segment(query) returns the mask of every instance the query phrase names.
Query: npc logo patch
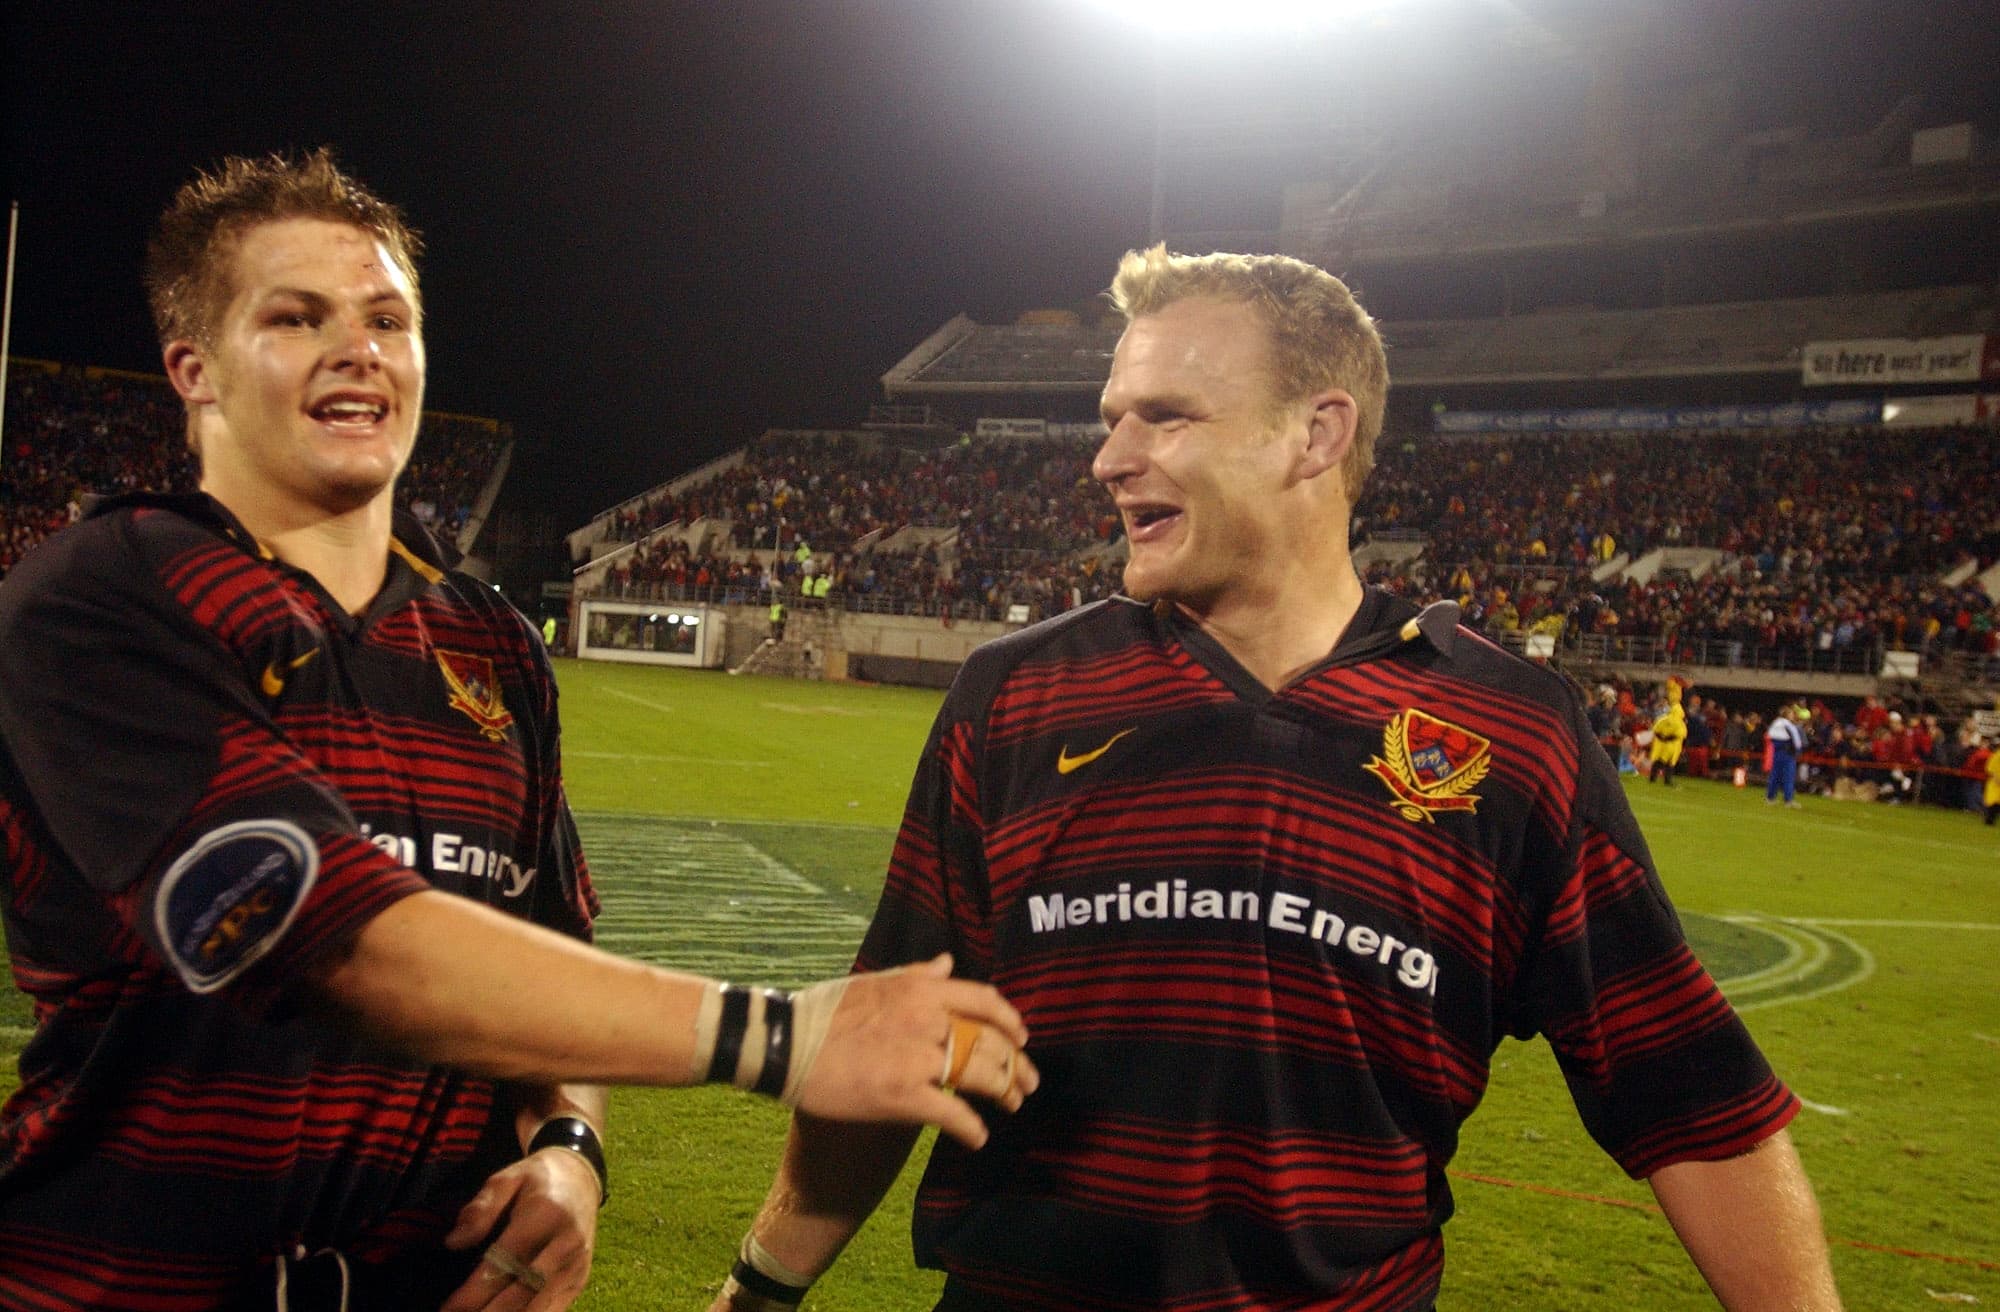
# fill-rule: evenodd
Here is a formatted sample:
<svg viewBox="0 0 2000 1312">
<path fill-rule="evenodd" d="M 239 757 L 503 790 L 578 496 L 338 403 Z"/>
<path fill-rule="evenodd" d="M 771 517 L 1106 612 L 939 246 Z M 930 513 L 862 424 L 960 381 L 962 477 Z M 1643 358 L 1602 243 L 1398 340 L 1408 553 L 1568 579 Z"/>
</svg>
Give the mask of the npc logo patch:
<svg viewBox="0 0 2000 1312">
<path fill-rule="evenodd" d="M 223 987 L 276 945 L 293 920 L 317 876 L 318 848 L 297 825 L 279 819 L 232 822 L 207 834 L 165 872 L 154 901 L 155 929 L 169 960 L 191 992 L 207 994 Z"/>
<path fill-rule="evenodd" d="M 1392 794 L 1391 806 L 1407 820 L 1434 823 L 1436 811 L 1474 812 L 1479 798 L 1472 791 L 1486 776 L 1490 768 L 1490 740 L 1413 708 L 1393 716 L 1385 730 L 1382 755 L 1372 758 L 1363 768 L 1383 781 Z"/>
<path fill-rule="evenodd" d="M 504 705 L 491 658 L 437 649 L 435 654 L 450 693 L 449 704 L 472 720 L 485 736 L 495 742 L 504 741 L 506 729 L 513 724 L 514 718 Z"/>
</svg>

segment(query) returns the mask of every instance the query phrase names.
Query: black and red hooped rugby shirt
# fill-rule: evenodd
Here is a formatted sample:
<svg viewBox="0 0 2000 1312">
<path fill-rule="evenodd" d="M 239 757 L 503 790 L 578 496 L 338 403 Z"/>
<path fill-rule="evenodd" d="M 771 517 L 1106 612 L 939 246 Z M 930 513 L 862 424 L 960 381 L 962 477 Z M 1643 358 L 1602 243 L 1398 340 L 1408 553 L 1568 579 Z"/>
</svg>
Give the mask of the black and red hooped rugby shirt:
<svg viewBox="0 0 2000 1312">
<path fill-rule="evenodd" d="M 1438 1289 L 1451 1196 L 1445 1172 L 1502 1038 L 1544 1035 L 1554 1048 L 1589 1133 L 1635 1177 L 1674 1161 L 1735 1155 L 1787 1124 L 1798 1107 L 1689 949 L 1607 758 L 1589 737 L 1580 700 L 1565 681 L 1457 627 L 1455 606 L 1426 610 L 1372 591 L 1330 659 L 1273 694 L 1185 617 L 1120 598 L 1070 613 L 983 647 L 962 670 L 927 744 L 861 965 L 875 969 L 954 951 L 964 973 L 993 981 L 1026 1016 L 1043 1086 L 975 1155 L 941 1141 L 924 1176 L 914 1221 L 917 1257 L 967 1291 L 1023 1309 L 1402 1309 L 1427 1305 Z"/>
<path fill-rule="evenodd" d="M 560 784 L 554 683 L 539 636 L 490 586 L 453 571 L 420 525 L 400 519 L 383 589 L 363 617 L 348 616 L 310 577 L 271 558 L 220 505 L 203 496 L 117 499 L 31 553 L 0 586 L 0 895 L 15 981 L 32 999 L 37 1029 L 21 1056 L 21 1086 L 0 1114 L 0 1306 L 155 1309 L 210 1308 L 274 1254 L 333 1247 L 367 1261 L 434 1244 L 488 1173 L 519 1155 L 505 1093 L 491 1082 L 413 1062 L 332 1024 L 291 988 L 308 964 L 400 897 L 435 886 L 586 939 L 597 907 Z"/>
</svg>

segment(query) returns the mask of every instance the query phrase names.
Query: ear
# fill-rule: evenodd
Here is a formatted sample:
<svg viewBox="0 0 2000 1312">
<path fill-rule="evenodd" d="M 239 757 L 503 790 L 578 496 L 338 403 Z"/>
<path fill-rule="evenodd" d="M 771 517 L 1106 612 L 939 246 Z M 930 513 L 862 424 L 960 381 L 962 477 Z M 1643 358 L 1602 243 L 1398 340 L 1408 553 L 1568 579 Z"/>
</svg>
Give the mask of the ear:
<svg viewBox="0 0 2000 1312">
<path fill-rule="evenodd" d="M 214 404 L 217 398 L 205 355 L 195 343 L 184 339 L 177 339 L 168 343 L 163 350 L 163 361 L 168 379 L 182 399 L 190 405 Z"/>
<path fill-rule="evenodd" d="M 1302 478 L 1315 478 L 1332 471 L 1337 477 L 1342 464 L 1352 447 L 1358 427 L 1358 406 L 1350 393 L 1343 389 L 1328 389 L 1308 398 L 1307 443 L 1301 453 L 1298 472 Z"/>
</svg>

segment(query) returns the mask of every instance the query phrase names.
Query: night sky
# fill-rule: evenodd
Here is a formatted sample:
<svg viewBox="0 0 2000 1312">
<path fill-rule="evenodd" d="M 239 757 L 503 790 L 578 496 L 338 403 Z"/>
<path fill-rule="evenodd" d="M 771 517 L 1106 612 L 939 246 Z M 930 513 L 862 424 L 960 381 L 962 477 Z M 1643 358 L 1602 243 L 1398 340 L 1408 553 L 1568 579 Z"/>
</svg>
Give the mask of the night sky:
<svg viewBox="0 0 2000 1312">
<path fill-rule="evenodd" d="M 28 0 L 6 18 L 6 193 L 22 203 L 12 353 L 157 372 L 158 359 L 138 280 L 147 226 L 179 182 L 222 155 L 331 144 L 354 174 L 406 210 L 424 234 L 431 407 L 505 418 L 546 448 L 545 499 L 565 525 L 775 425 L 838 426 L 860 422 L 885 370 L 956 312 L 1001 322 L 1030 307 L 1078 304 L 1106 282 L 1118 254 L 1147 236 L 1154 126 L 1154 52 L 1142 33 L 1075 0 L 745 0 L 315 6 Z M 1774 110 L 1795 100 L 1825 113 L 1876 114 L 1910 58 L 1938 61 L 1938 78 L 1987 106 L 1997 77 L 1994 3 L 1657 0 L 1691 40 L 1757 51 Z M 1583 0 L 1448 0 L 1493 14 L 1590 10 Z M 1360 70 L 1335 50 L 1328 75 L 1386 76 L 1379 60 Z M 1254 52 L 1243 63 L 1246 92 L 1263 81 Z"/>
</svg>

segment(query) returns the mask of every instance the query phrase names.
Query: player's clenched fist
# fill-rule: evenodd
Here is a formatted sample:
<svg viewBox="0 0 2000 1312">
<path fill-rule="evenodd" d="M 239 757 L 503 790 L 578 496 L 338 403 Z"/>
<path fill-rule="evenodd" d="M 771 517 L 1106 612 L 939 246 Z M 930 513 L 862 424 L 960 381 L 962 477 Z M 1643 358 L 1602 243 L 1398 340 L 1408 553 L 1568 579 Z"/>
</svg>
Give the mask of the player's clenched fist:
<svg viewBox="0 0 2000 1312">
<path fill-rule="evenodd" d="M 1017 1011 L 989 985 L 950 978 L 951 958 L 943 955 L 918 965 L 816 984 L 795 994 L 722 985 L 709 989 L 697 1017 L 696 1069 L 699 1076 L 767 1094 L 829 1120 L 934 1124 L 972 1149 L 988 1138 L 984 1122 L 958 1094 L 976 1094 L 1012 1112 L 1039 1084 L 1039 1074 L 1023 1052 L 1028 1033 Z"/>
</svg>

